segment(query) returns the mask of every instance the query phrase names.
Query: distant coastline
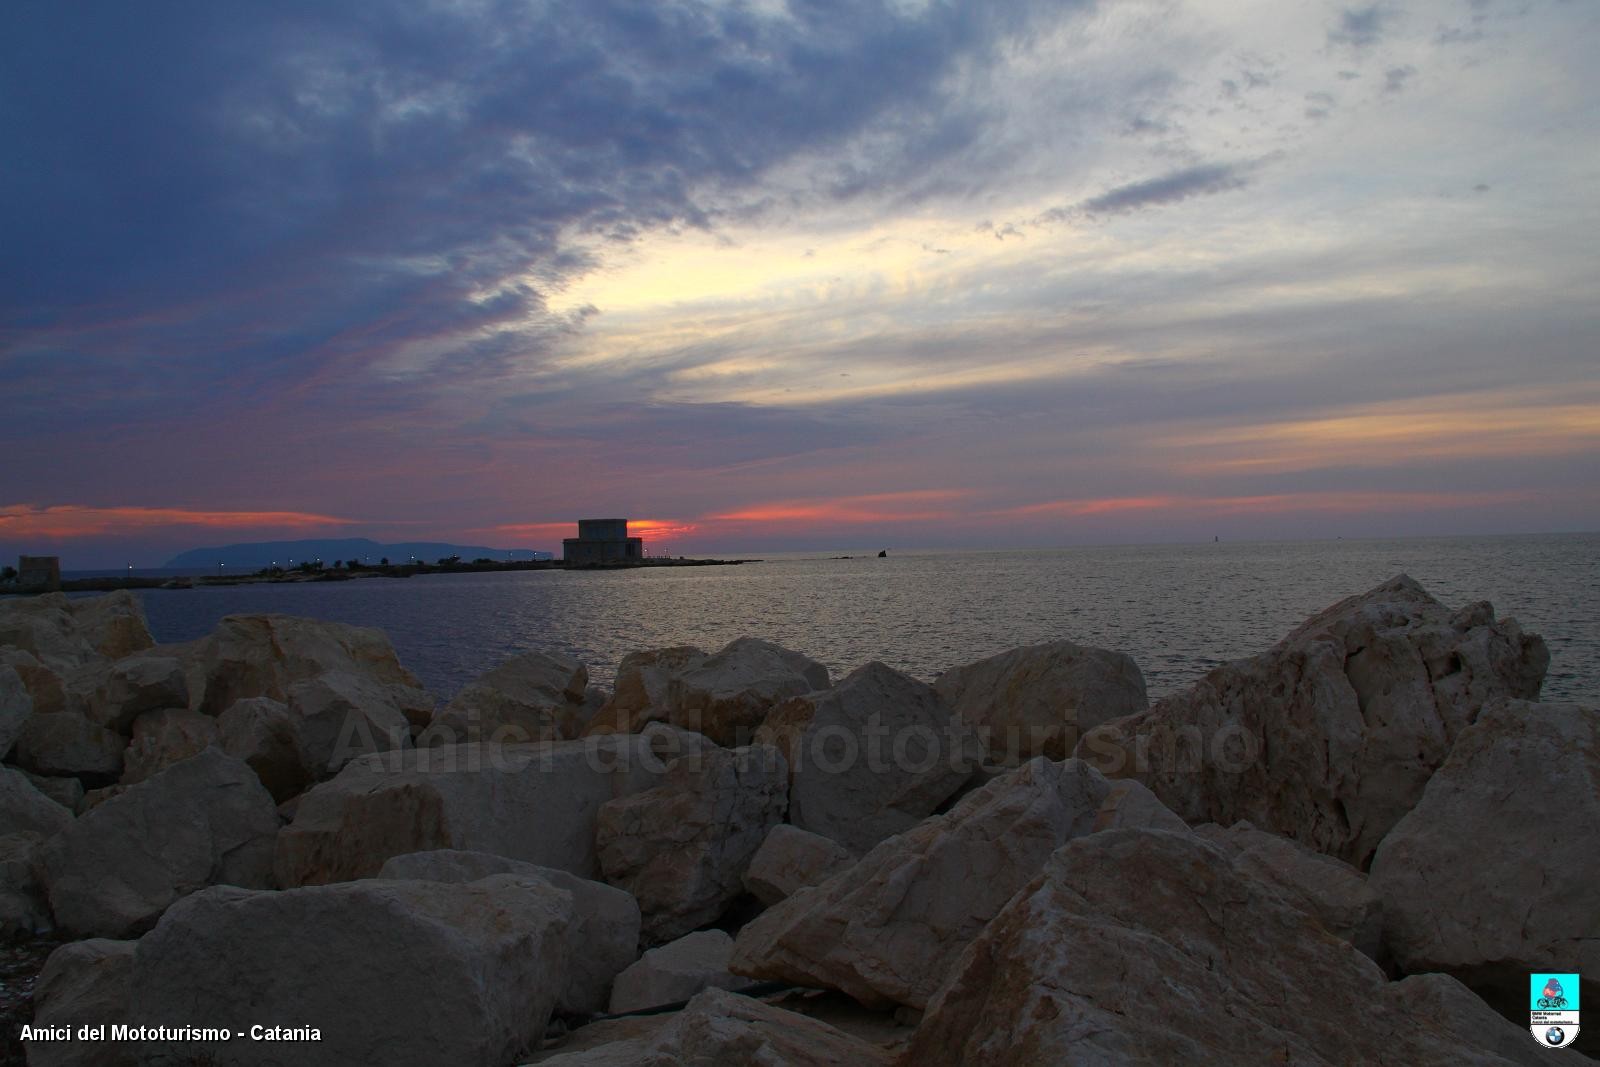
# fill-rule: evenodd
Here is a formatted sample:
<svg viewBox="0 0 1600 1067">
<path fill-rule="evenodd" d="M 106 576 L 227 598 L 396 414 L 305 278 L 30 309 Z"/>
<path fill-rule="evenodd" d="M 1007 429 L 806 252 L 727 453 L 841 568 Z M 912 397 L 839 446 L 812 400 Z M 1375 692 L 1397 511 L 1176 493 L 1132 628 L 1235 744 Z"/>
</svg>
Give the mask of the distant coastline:
<svg viewBox="0 0 1600 1067">
<path fill-rule="evenodd" d="M 554 570 L 587 571 L 609 571 L 667 567 L 733 566 L 763 561 L 756 559 L 708 559 L 677 557 L 653 557 L 640 560 L 573 563 L 552 559 L 511 561 L 442 559 L 434 563 L 372 564 L 340 561 L 337 567 L 314 561 L 291 568 L 268 567 L 248 573 L 153 576 L 146 574 L 99 574 L 83 577 L 61 579 L 60 592 L 71 593 L 150 589 L 186 589 L 200 587 L 337 582 L 371 578 L 407 578 L 424 574 Z M 38 595 L 42 590 L 24 590 L 0 584 L 0 595 Z"/>
</svg>

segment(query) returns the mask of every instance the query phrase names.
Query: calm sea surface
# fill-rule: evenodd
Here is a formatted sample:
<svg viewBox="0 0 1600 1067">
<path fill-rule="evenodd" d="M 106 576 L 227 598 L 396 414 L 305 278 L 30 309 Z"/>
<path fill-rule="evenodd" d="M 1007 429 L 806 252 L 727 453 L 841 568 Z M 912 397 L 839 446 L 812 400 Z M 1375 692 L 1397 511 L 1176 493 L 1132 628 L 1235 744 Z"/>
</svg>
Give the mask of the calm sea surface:
<svg viewBox="0 0 1600 1067">
<path fill-rule="evenodd" d="M 738 636 L 758 636 L 807 653 L 840 675 L 874 658 L 925 680 L 952 666 L 1024 644 L 1060 638 L 1127 651 L 1140 664 L 1153 697 L 1182 687 L 1219 662 L 1261 651 L 1319 609 L 1405 571 L 1452 608 L 1482 598 L 1547 639 L 1552 655 L 1545 699 L 1600 701 L 1600 534 L 1089 548 L 1036 551 L 894 553 L 888 558 L 777 557 L 743 566 L 594 572 L 522 572 L 141 592 L 153 633 L 163 643 L 204 636 L 227 613 L 280 612 L 383 628 L 406 664 L 443 697 L 512 654 L 538 649 L 565 652 L 588 663 L 593 680 L 608 685 L 620 656 L 635 650 L 689 643 L 711 651 Z"/>
</svg>

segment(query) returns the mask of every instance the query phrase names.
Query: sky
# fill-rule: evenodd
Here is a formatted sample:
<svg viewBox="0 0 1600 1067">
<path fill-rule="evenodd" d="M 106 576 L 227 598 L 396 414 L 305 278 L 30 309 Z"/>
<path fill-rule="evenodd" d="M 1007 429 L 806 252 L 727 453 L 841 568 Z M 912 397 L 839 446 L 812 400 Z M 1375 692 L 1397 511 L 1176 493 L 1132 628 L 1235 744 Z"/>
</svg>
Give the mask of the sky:
<svg viewBox="0 0 1600 1067">
<path fill-rule="evenodd" d="M 1590 530 L 1600 528 L 1600 65 L 1600 6 L 1587 0 L 1421 0 L 1352 5 L 1322 0 L 700 0 L 180 3 L 10 4 L 0 59 L 0 555 L 58 553 L 69 568 L 153 564 L 191 546 L 343 535 L 553 549 L 579 516 L 632 516 L 658 551 L 1047 546 L 1087 543 Z"/>
</svg>

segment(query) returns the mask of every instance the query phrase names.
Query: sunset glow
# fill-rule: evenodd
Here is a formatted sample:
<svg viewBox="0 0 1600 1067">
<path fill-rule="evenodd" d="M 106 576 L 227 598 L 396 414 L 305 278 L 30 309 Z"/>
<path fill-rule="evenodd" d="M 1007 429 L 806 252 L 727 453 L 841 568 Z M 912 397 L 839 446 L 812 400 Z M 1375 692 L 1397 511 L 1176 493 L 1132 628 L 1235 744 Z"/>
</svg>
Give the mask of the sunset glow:
<svg viewBox="0 0 1600 1067">
<path fill-rule="evenodd" d="M 0 341 L 0 557 L 59 550 L 70 568 L 158 561 L 201 545 L 317 534 L 558 551 L 580 516 L 630 516 L 637 534 L 685 555 L 859 546 L 1016 547 L 1115 542 L 1578 530 L 1599 526 L 1600 410 L 1596 168 L 1600 168 L 1600 73 L 1590 55 L 1600 8 L 1551 0 L 1444 0 L 1352 7 L 1334 0 L 1131 0 L 1127 3 L 803 4 L 495 5 L 247 7 L 208 19 L 138 8 L 36 14 L 0 44 L 15 167 L 6 170 Z M 71 70 L 95 71 L 77 90 L 40 92 Z"/>
</svg>

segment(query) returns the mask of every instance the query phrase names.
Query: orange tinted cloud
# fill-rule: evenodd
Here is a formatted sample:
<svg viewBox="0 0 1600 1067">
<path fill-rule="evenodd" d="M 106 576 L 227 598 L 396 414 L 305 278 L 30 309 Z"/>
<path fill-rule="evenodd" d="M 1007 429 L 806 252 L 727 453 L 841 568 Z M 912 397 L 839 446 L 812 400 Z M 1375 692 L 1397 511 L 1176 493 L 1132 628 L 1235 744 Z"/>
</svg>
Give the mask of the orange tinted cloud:
<svg viewBox="0 0 1600 1067">
<path fill-rule="evenodd" d="M 1167 511 L 1189 515 L 1212 515 L 1287 514 L 1305 512 L 1349 513 L 1426 510 L 1514 503 L 1530 499 L 1534 494 L 1518 491 L 1484 492 L 1317 491 L 1292 493 L 1227 496 L 1160 495 L 1143 497 L 1066 499 L 1021 506 L 988 513 L 997 517 L 1057 516 L 1076 517 L 1139 511 Z"/>
<path fill-rule="evenodd" d="M 1167 438 L 1163 444 L 1200 455 L 1184 467 L 1190 470 L 1270 472 L 1299 470 L 1335 465 L 1389 466 L 1401 460 L 1470 458 L 1475 456 L 1524 457 L 1582 453 L 1600 446 L 1600 390 L 1578 388 L 1556 393 L 1543 391 L 1514 394 L 1461 394 L 1394 401 L 1341 410 L 1321 416 L 1181 434 Z"/>
<path fill-rule="evenodd" d="M 550 541 L 577 536 L 577 521 L 559 521 L 555 522 L 503 524 L 478 529 L 470 532 L 477 533 L 486 532 L 511 536 Z M 696 524 L 678 520 L 629 519 L 629 534 L 650 539 L 691 535 L 700 528 Z"/>
<path fill-rule="evenodd" d="M 352 524 L 352 520 L 310 513 L 287 511 L 211 511 L 176 508 L 128 507 L 100 507 L 73 505 L 43 507 L 21 504 L 0 506 L 0 536 L 56 539 L 124 534 L 137 530 L 172 527 L 197 527 L 223 529 L 303 529 Z"/>
<path fill-rule="evenodd" d="M 951 518 L 959 513 L 949 505 L 969 495 L 965 490 L 924 490 L 895 493 L 859 495 L 831 498 L 776 502 L 754 505 L 733 511 L 709 516 L 713 520 L 735 522 L 863 523 L 901 521 L 935 521 Z"/>
</svg>

